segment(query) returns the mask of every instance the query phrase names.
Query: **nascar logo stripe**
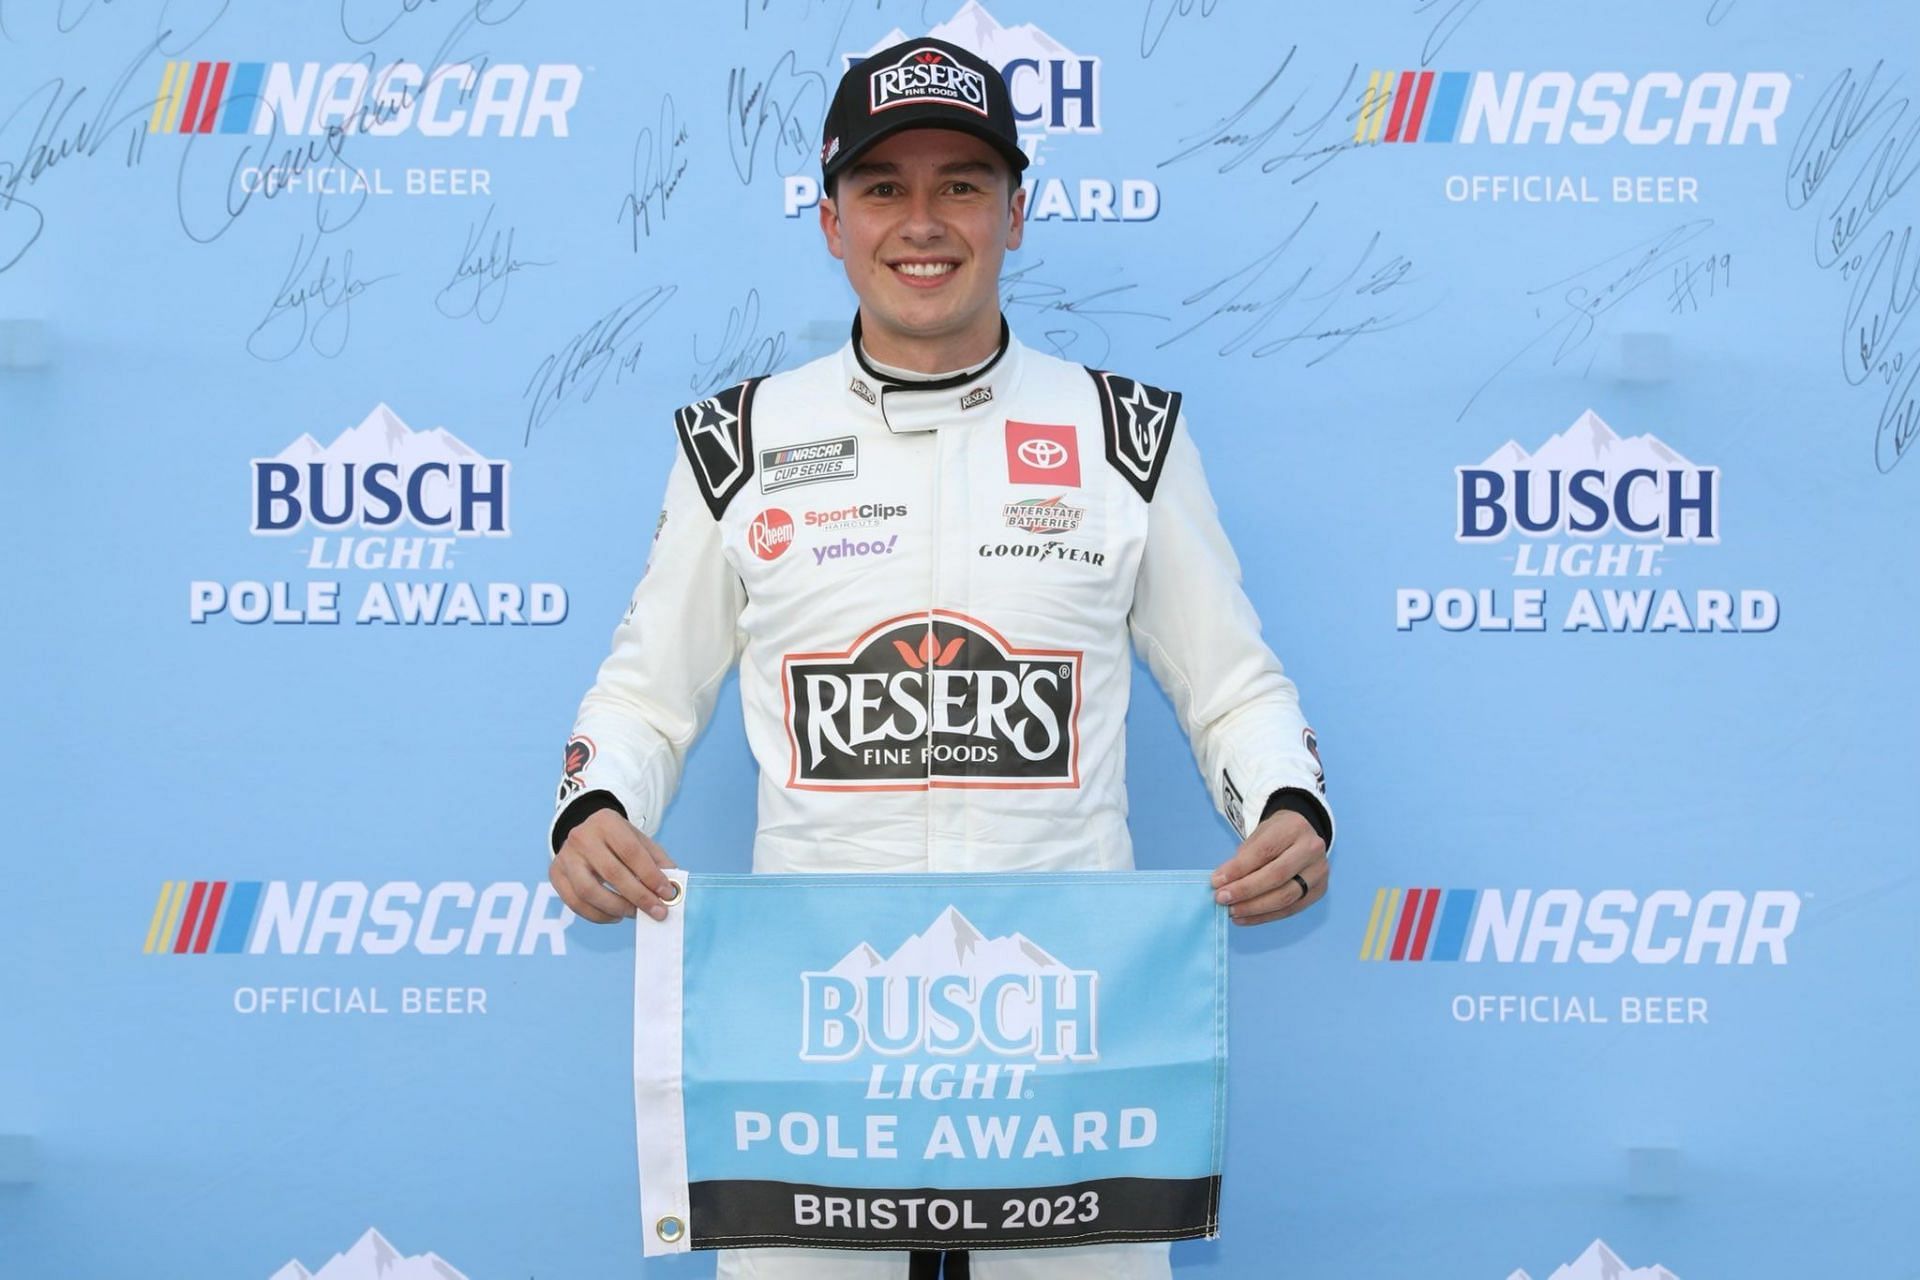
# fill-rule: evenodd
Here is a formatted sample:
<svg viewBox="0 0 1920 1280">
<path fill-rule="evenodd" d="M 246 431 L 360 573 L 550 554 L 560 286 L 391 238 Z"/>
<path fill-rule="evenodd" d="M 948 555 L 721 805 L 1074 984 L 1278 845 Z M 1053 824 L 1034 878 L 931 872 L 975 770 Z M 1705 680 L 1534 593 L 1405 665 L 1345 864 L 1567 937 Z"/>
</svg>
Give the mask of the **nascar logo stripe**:
<svg viewBox="0 0 1920 1280">
<path fill-rule="evenodd" d="M 154 911 L 143 952 L 150 955 L 155 949 L 156 943 L 172 926 L 170 921 L 178 911 L 180 882 L 169 881 L 164 883 Z"/>
<path fill-rule="evenodd" d="M 1470 78 L 1467 72 L 1450 71 L 1440 74 L 1425 139 L 1429 142 L 1454 142 L 1457 137 Z"/>
<path fill-rule="evenodd" d="M 220 133 L 249 133 L 267 63 L 198 62 L 171 61 L 166 64 L 148 129 L 149 133 L 213 133 L 217 125 Z"/>
<path fill-rule="evenodd" d="M 1363 961 L 1459 961 L 1463 953 L 1482 890 L 1422 888 L 1381 888 L 1376 894 L 1360 956 Z"/>
<path fill-rule="evenodd" d="M 1413 87 L 1417 80 L 1425 80 L 1431 73 L 1420 75 L 1410 71 L 1401 73 L 1394 95 L 1394 104 L 1391 120 L 1384 138 L 1389 142 L 1401 141 L 1402 127 L 1407 121 L 1409 103 L 1413 96 Z M 1414 131 L 1410 129 L 1407 136 L 1412 137 Z"/>
<path fill-rule="evenodd" d="M 191 881 L 181 880 L 163 883 L 149 924 L 143 954 L 186 954 L 228 954 L 244 952 L 260 903 L 264 882 Z"/>
<path fill-rule="evenodd" d="M 1382 959 L 1385 938 L 1400 901 L 1401 889 L 1382 889 L 1377 891 L 1360 957 L 1363 961 Z"/>
<path fill-rule="evenodd" d="M 1453 72 L 1379 70 L 1371 73 L 1354 134 L 1354 142 L 1453 142 L 1457 138 L 1471 73 Z"/>
<path fill-rule="evenodd" d="M 1376 70 L 1370 74 L 1368 85 L 1364 95 L 1354 135 L 1355 143 L 1368 141 L 1368 134 L 1371 129 L 1375 129 L 1377 117 L 1384 106 L 1392 73 L 1383 73 Z"/>
<path fill-rule="evenodd" d="M 260 97 L 260 90 L 267 64 L 256 62 L 235 64 L 234 76 L 225 111 L 218 130 L 224 134 L 249 133 Z"/>
<path fill-rule="evenodd" d="M 179 124 L 179 131 L 190 133 L 195 131 L 201 102 L 205 94 L 211 64 L 202 62 L 197 64 L 192 79 L 184 112 Z"/>
<path fill-rule="evenodd" d="M 178 84 L 181 77 L 181 63 L 169 61 L 164 68 L 160 88 L 148 126 L 148 133 L 165 132 L 171 130 L 167 121 L 178 109 Z"/>
<path fill-rule="evenodd" d="M 185 915 L 172 948 L 175 954 L 186 953 L 189 949 L 191 936 L 198 921 L 198 917 L 206 894 L 206 882 L 195 881 L 192 885 L 186 908 Z"/>
</svg>

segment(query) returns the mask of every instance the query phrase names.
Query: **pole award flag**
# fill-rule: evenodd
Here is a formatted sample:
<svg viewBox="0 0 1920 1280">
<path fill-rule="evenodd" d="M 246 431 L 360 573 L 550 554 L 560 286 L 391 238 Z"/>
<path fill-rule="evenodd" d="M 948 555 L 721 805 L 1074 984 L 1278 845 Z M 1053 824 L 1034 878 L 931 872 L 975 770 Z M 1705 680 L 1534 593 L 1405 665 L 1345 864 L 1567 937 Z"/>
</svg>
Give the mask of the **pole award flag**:
<svg viewBox="0 0 1920 1280">
<path fill-rule="evenodd" d="M 635 1087 L 645 1254 L 760 1246 L 994 1248 L 1179 1239 L 1217 1235 L 1225 1108 L 1227 912 L 1213 902 L 1207 871 L 884 875 L 692 875 L 669 872 L 682 891 L 666 921 L 636 920 Z"/>
</svg>

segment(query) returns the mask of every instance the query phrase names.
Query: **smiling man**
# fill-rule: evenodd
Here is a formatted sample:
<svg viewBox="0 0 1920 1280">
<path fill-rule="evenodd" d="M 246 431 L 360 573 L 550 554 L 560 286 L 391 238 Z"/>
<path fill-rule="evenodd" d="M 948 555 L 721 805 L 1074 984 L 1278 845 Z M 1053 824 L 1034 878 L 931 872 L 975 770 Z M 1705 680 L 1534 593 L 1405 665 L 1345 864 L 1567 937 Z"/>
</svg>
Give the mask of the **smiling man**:
<svg viewBox="0 0 1920 1280">
<path fill-rule="evenodd" d="M 665 913 L 667 855 L 652 839 L 725 676 L 737 659 L 747 735 L 760 772 L 754 870 L 766 872 L 1107 870 L 1132 866 L 1124 776 L 1125 720 L 1136 648 L 1170 696 L 1216 806 L 1242 841 L 1213 877 L 1215 894 L 1241 925 L 1283 920 L 1325 895 L 1332 828 L 1313 734 L 1244 594 L 1175 391 L 1032 352 L 1011 336 L 997 300 L 1002 259 L 1024 236 L 1023 156 L 1005 83 L 990 65 L 953 44 L 921 38 L 870 56 L 843 77 L 824 124 L 822 231 L 860 301 L 849 342 L 837 353 L 792 371 L 747 381 L 677 412 L 679 448 L 650 565 L 575 723 L 552 827 L 551 880 L 571 909 L 593 922 Z M 722 1251 L 720 1278 L 887 1280 L 970 1273 L 980 1280 L 1147 1280 L 1170 1275 L 1167 1244 L 1143 1243 L 949 1254 L 785 1249 Z"/>
</svg>

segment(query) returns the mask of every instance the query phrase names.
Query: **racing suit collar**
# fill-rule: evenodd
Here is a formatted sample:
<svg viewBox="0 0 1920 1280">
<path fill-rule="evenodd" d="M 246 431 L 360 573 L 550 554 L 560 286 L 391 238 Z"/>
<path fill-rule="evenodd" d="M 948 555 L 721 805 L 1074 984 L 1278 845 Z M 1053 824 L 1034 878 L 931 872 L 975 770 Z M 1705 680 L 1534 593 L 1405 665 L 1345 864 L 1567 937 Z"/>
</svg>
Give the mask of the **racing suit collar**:
<svg viewBox="0 0 1920 1280">
<path fill-rule="evenodd" d="M 1014 339 L 1003 315 L 999 348 L 982 367 L 924 381 L 900 382 L 877 370 L 862 351 L 860 318 L 856 312 L 849 341 L 842 351 L 843 370 L 848 376 L 847 398 L 874 408 L 889 431 L 898 434 L 926 431 L 968 422 L 975 410 L 1011 398 L 1022 363 L 1023 345 Z"/>
</svg>

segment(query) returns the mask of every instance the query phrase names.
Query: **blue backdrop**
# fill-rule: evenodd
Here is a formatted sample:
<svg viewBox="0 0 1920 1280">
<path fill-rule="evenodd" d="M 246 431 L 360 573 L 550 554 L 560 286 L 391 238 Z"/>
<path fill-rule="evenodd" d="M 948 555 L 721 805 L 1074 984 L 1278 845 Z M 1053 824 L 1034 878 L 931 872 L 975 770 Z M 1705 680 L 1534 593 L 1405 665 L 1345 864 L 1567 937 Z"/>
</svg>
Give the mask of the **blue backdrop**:
<svg viewBox="0 0 1920 1280">
<path fill-rule="evenodd" d="M 324 5 L 2 0 L 0 20 L 0 492 L 8 574 L 10 880 L 0 918 L 0 1276 L 372 1277 L 382 1256 L 478 1277 L 708 1274 L 710 1257 L 640 1264 L 628 1050 L 630 932 L 571 921 L 545 886 L 544 835 L 561 742 L 644 560 L 671 456 L 673 406 L 839 345 L 855 303 L 815 224 L 818 123 L 840 68 L 898 33 L 951 35 L 1008 68 L 1033 160 L 1029 235 L 1003 281 L 1007 315 L 1029 344 L 1181 389 L 1253 599 L 1316 724 L 1341 827 L 1330 897 L 1302 919 L 1233 935 L 1231 1128 L 1221 1240 L 1174 1247 L 1181 1274 L 1597 1280 L 1624 1265 L 1688 1279 L 1910 1274 L 1903 1222 L 1916 1194 L 1914 877 L 1914 468 L 1899 465 L 1920 424 L 1919 108 L 1910 101 L 1919 19 L 1895 6 L 1718 0 L 1532 6 L 1416 0 L 1275 8 L 1241 0 L 758 0 L 698 6 L 345 0 Z M 1209 867 L 1231 852 L 1164 700 L 1142 671 L 1130 736 L 1135 843 L 1145 867 Z M 753 819 L 737 698 L 729 688 L 661 836 L 683 866 L 744 871 Z M 275 461 L 389 461 L 410 482 L 337 527 L 277 486 Z"/>
</svg>

